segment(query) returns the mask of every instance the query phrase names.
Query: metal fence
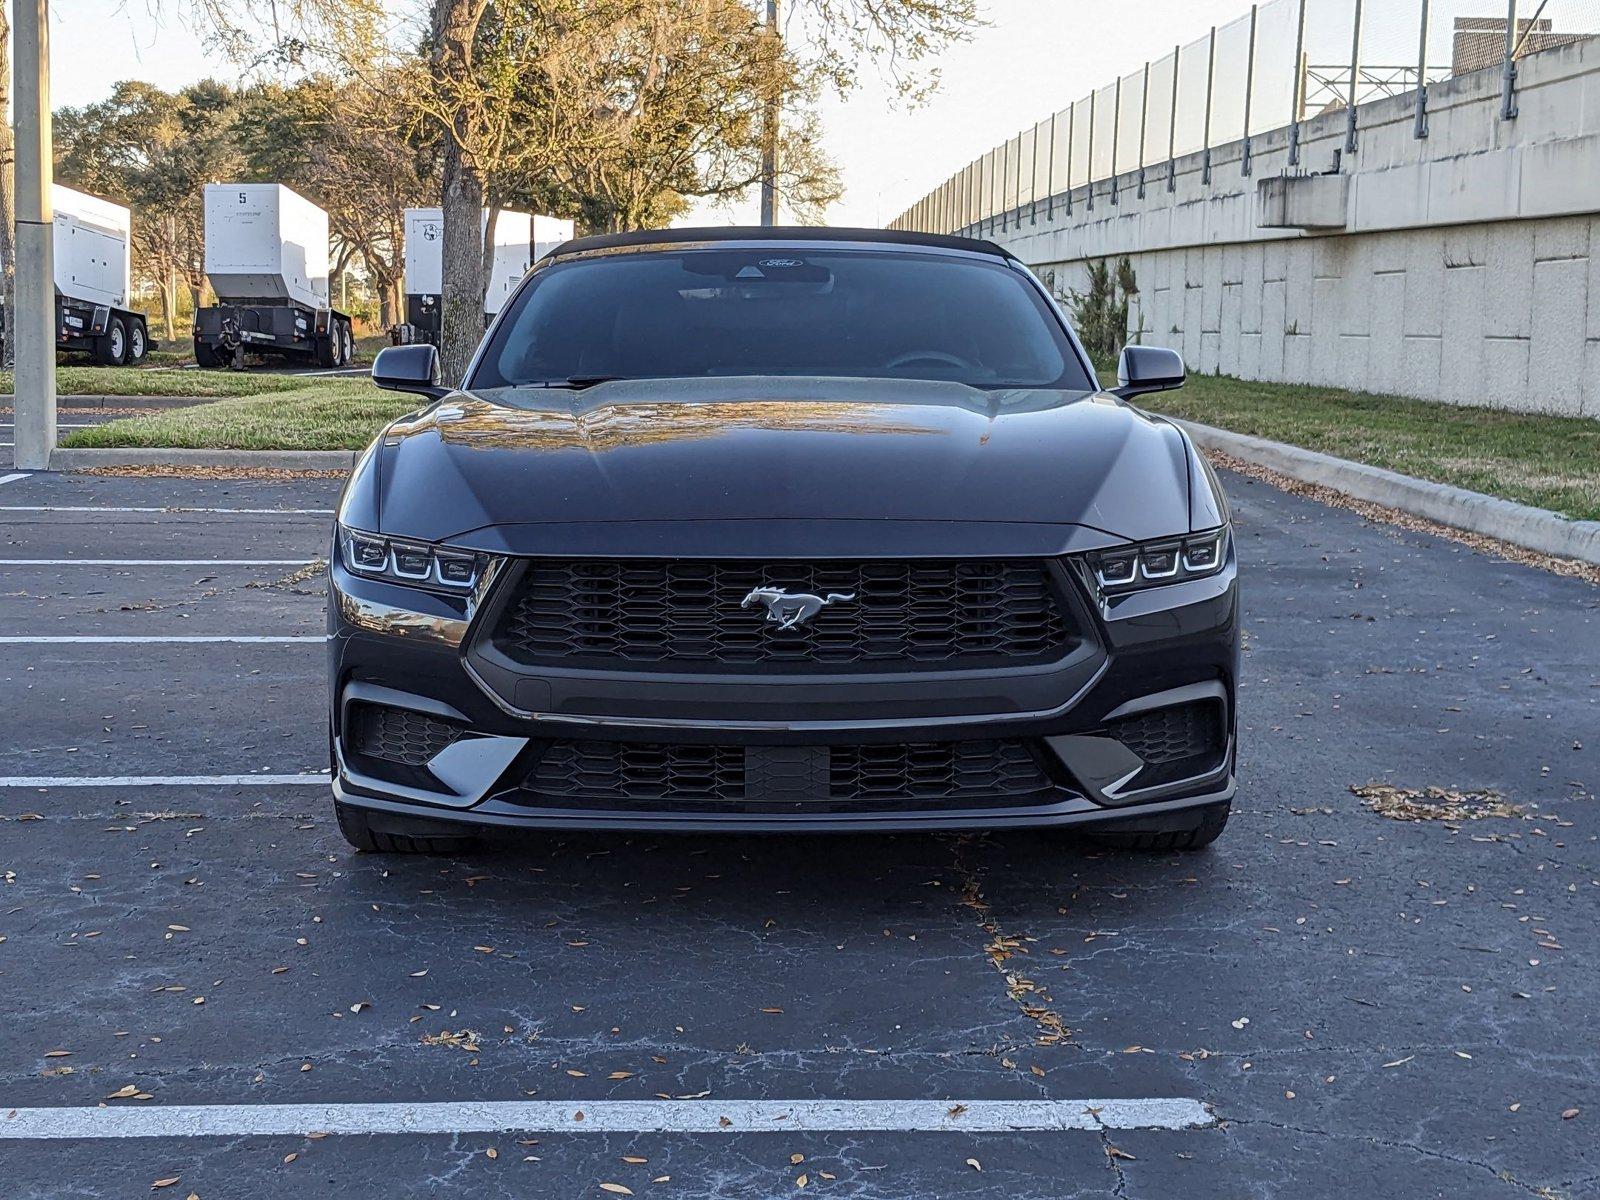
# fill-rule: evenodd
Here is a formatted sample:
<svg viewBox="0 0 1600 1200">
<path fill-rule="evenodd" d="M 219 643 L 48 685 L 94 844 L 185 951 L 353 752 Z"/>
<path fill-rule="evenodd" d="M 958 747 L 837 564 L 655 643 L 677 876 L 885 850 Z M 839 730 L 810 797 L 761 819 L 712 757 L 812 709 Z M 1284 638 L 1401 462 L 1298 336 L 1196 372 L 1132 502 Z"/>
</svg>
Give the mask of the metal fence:
<svg viewBox="0 0 1600 1200">
<path fill-rule="evenodd" d="M 1174 160 L 1199 151 L 1206 183 L 1211 179 L 1211 148 L 1243 140 L 1242 171 L 1251 173 L 1250 139 L 1273 129 L 1290 130 L 1289 164 L 1299 164 L 1299 128 L 1306 119 L 1342 109 L 1347 113 L 1345 148 L 1354 153 L 1360 142 L 1356 106 L 1383 97 L 1415 92 L 1415 137 L 1428 136 L 1428 85 L 1475 71 L 1497 70 L 1503 79 L 1501 117 L 1510 121 L 1517 113 L 1517 61 L 1529 55 L 1600 35 L 1600 0 L 1272 0 L 1251 6 L 1248 13 L 1088 94 L 977 158 L 890 223 L 892 228 L 948 233 L 982 226 L 989 232 L 1074 204 L 1074 190 L 1127 176 L 1141 197 L 1148 186 L 1174 187 Z M 1100 203 L 1118 203 L 1117 187 L 1097 197 Z M 1077 202 L 1094 206 L 1097 189 L 1092 188 Z"/>
</svg>

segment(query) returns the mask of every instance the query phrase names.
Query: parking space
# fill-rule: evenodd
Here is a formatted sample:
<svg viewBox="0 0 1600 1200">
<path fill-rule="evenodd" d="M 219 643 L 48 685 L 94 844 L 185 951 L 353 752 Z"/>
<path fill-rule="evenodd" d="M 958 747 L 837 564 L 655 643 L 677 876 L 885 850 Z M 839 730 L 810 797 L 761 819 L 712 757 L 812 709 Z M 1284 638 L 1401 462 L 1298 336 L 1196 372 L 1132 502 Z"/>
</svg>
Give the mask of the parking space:
<svg viewBox="0 0 1600 1200">
<path fill-rule="evenodd" d="M 0 485 L 0 880 L 0 1151 L 9 1197 L 114 1196 L 432 1196 L 446 1183 L 480 1196 L 768 1197 L 797 1191 L 857 1197 L 1585 1196 L 1600 1190 L 1600 977 L 1600 811 L 1600 589 L 1230 476 L 1246 597 L 1240 795 L 1228 833 L 1213 850 L 1191 856 L 1114 854 L 1023 834 L 800 838 L 549 835 L 442 860 L 354 856 L 334 829 L 326 783 L 322 579 L 336 479 L 245 481 L 30 475 Z"/>
</svg>

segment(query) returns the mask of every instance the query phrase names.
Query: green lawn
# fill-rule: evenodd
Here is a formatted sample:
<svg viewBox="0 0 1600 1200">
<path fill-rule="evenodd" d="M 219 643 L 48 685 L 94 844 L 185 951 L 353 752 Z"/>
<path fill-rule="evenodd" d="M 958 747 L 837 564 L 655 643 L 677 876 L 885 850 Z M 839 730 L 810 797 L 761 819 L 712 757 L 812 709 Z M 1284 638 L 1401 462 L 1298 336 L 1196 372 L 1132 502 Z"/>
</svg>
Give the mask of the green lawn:
<svg viewBox="0 0 1600 1200">
<path fill-rule="evenodd" d="M 1522 414 L 1302 385 L 1248 382 L 1221 376 L 1191 375 L 1185 389 L 1143 397 L 1141 406 L 1165 414 L 1294 445 L 1586 519 L 1600 519 L 1600 420 Z M 1114 367 L 1101 376 L 1114 381 Z"/>
<path fill-rule="evenodd" d="M 238 395 L 214 402 L 113 421 L 94 428 L 73 430 L 60 443 L 68 447 L 164 447 L 254 449 L 361 449 L 386 422 L 421 407 L 421 398 L 380 390 L 363 380 L 334 378 L 300 379 L 244 375 L 232 378 L 275 378 L 292 386 L 254 395 Z"/>
<path fill-rule="evenodd" d="M 1300 385 L 1246 382 L 1228 377 L 1193 375 L 1184 390 L 1145 397 L 1144 406 L 1159 412 L 1299 446 L 1548 509 L 1581 519 L 1600 519 L 1600 421 L 1510 413 Z M 115 421 L 97 428 L 72 431 L 62 445 L 277 449 L 353 449 L 363 447 L 383 424 L 420 406 L 418 398 L 377 390 L 362 379 L 330 377 L 304 378 L 210 371 L 152 372 L 135 369 L 60 368 L 62 392 L 83 386 L 77 376 L 136 376 L 152 390 L 123 392 L 126 382 L 105 388 L 104 394 L 228 396 L 208 404 Z"/>
<path fill-rule="evenodd" d="M 304 389 L 311 380 L 252 371 L 154 369 L 144 367 L 57 366 L 56 374 L 58 395 L 113 396 L 183 396 L 216 397 L 245 396 Z M 0 392 L 8 396 L 14 391 L 12 372 L 3 370 L 0 374 Z M 326 377 L 313 377 L 317 383 L 323 382 Z"/>
</svg>

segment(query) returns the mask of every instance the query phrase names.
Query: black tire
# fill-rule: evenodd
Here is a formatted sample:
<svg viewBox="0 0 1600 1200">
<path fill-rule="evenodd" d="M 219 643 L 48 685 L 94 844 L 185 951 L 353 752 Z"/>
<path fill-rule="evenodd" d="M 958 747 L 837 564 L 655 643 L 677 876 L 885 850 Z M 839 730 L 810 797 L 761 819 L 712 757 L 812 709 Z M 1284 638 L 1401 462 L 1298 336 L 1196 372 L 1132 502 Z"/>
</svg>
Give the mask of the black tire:
<svg viewBox="0 0 1600 1200">
<path fill-rule="evenodd" d="M 1198 824 L 1187 829 L 1120 832 L 1113 831 L 1099 832 L 1088 831 L 1087 836 L 1096 843 L 1113 848 L 1149 852 L 1192 851 L 1209 846 L 1219 838 L 1227 825 L 1231 808 L 1230 803 L 1225 802 L 1204 809 Z"/>
<path fill-rule="evenodd" d="M 136 365 L 144 360 L 148 352 L 147 330 L 143 321 L 135 317 L 129 324 L 126 361 L 130 365 Z"/>
<path fill-rule="evenodd" d="M 370 853 L 447 855 L 462 852 L 472 847 L 478 839 L 473 836 L 451 833 L 429 836 L 391 834 L 374 829 L 366 811 L 335 799 L 334 808 L 340 831 L 348 843 L 358 851 Z"/>
<path fill-rule="evenodd" d="M 332 368 L 338 366 L 339 347 L 340 341 L 337 322 L 330 322 L 328 334 L 315 338 L 315 362 L 323 368 Z"/>
<path fill-rule="evenodd" d="M 126 363 L 129 349 L 126 325 L 120 317 L 112 316 L 109 321 L 105 333 L 95 340 L 94 359 L 97 364 L 105 366 L 121 366 Z"/>
<path fill-rule="evenodd" d="M 206 343 L 196 340 L 193 347 L 196 364 L 202 368 L 214 369 L 219 368 L 223 365 L 222 356 L 216 348 Z"/>
</svg>

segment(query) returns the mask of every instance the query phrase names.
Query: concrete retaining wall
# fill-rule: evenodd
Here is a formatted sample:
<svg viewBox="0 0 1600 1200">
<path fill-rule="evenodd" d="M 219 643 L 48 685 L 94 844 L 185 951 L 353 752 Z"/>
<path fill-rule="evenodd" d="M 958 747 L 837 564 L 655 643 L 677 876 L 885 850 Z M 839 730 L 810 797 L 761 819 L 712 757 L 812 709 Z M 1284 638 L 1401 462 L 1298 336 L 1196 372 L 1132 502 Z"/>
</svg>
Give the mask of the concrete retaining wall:
<svg viewBox="0 0 1600 1200">
<path fill-rule="evenodd" d="M 1501 120 L 1499 72 L 1481 71 L 1430 88 L 1428 138 L 1414 139 L 1415 94 L 1360 106 L 1357 154 L 1344 154 L 1346 113 L 1329 113 L 1302 126 L 1300 168 L 1290 168 L 1288 129 L 1240 142 L 1212 149 L 1208 181 L 1204 154 L 1192 156 L 1163 165 L 1132 174 L 1049 199 L 965 231 L 1006 244 L 1061 295 L 1083 288 L 1085 259 L 1127 254 L 1141 289 L 1130 308 L 1130 332 L 1145 342 L 1178 348 L 1192 369 L 1271 381 L 1306 382 L 1452 402 L 1600 417 L 1600 52 L 1597 38 L 1521 60 L 1517 119 Z M 1336 211 L 1334 228 L 1292 229 L 1262 227 L 1286 210 L 1258 195 L 1263 180 L 1311 172 L 1340 178 L 1286 184 L 1306 202 L 1286 206 L 1297 217 Z"/>
</svg>

